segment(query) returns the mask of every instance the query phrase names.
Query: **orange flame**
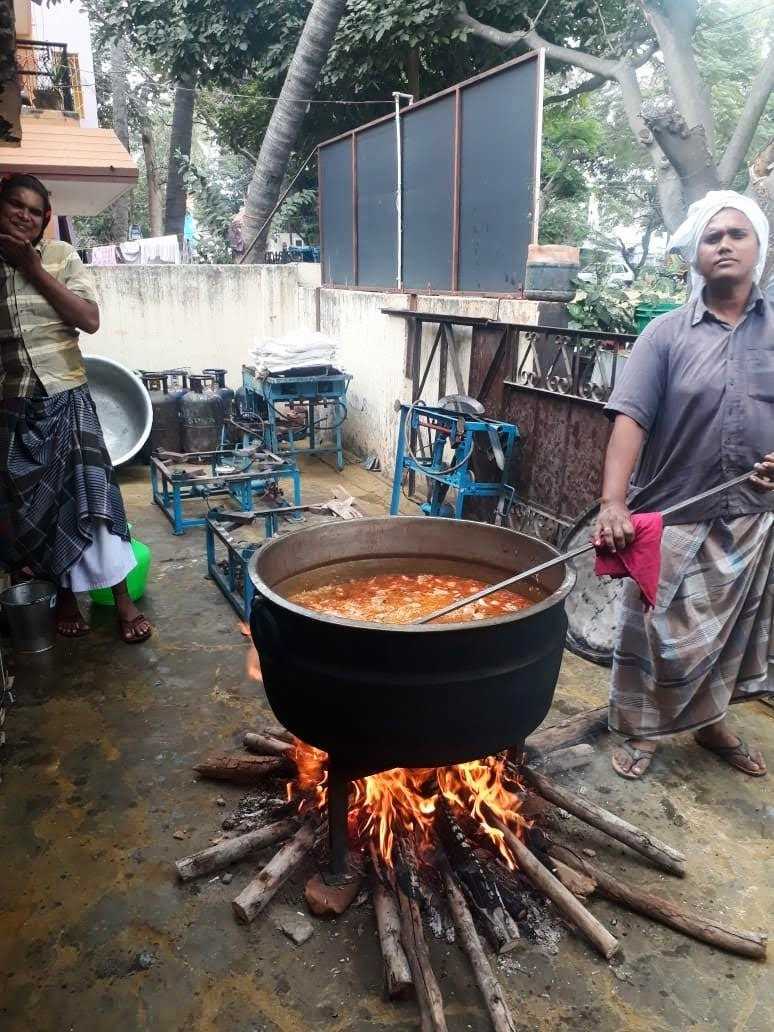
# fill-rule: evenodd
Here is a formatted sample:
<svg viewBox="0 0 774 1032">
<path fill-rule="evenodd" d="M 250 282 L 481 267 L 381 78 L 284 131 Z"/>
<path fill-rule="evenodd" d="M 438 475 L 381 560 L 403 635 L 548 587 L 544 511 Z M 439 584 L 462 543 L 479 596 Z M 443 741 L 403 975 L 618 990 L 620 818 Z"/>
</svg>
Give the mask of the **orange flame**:
<svg viewBox="0 0 774 1032">
<path fill-rule="evenodd" d="M 241 633 L 250 641 L 246 656 L 245 668 L 246 676 L 250 679 L 260 681 L 262 677 L 259 659 L 254 645 L 251 639 L 251 632 L 249 627 L 245 622 L 240 622 L 239 626 Z"/>
<path fill-rule="evenodd" d="M 349 823 L 352 840 L 364 845 L 371 839 L 385 862 L 391 864 L 395 837 L 402 831 L 413 830 L 421 852 L 430 848 L 435 814 L 442 800 L 455 818 L 470 817 L 496 847 L 509 868 L 516 869 L 515 859 L 505 842 L 503 834 L 492 822 L 493 816 L 520 837 L 531 824 L 520 814 L 521 800 L 515 790 L 514 777 L 508 773 L 504 756 L 491 756 L 481 760 L 441 768 L 393 769 L 355 781 L 350 799 Z M 327 754 L 298 740 L 294 752 L 299 777 L 288 785 L 288 800 L 298 799 L 301 813 L 313 808 L 323 809 L 327 802 Z"/>
</svg>

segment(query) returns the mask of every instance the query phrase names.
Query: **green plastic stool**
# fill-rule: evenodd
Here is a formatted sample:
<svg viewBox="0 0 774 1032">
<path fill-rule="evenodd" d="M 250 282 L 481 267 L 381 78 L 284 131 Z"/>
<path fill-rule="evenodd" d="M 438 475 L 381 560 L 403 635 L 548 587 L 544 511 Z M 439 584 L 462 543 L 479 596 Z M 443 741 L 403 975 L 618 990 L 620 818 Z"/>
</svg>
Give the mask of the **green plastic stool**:
<svg viewBox="0 0 774 1032">
<path fill-rule="evenodd" d="M 137 601 L 145 594 L 152 558 L 152 552 L 146 544 L 132 537 L 131 545 L 137 564 L 127 577 L 127 588 L 132 601 Z M 94 589 L 90 593 L 91 600 L 95 605 L 106 606 L 114 606 L 115 604 L 111 588 Z"/>
</svg>

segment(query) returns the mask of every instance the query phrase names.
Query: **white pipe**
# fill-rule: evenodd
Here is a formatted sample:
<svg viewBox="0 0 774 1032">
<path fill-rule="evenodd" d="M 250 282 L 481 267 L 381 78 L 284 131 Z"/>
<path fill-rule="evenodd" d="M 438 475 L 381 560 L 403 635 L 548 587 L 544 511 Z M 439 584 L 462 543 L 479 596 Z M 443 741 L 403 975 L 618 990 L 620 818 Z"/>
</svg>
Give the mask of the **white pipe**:
<svg viewBox="0 0 774 1032">
<path fill-rule="evenodd" d="M 407 99 L 410 107 L 414 100 L 413 95 L 399 92 L 393 92 L 395 107 L 396 139 L 397 183 L 396 201 L 397 217 L 397 244 L 396 267 L 396 286 L 399 291 L 403 289 L 403 207 L 402 200 L 403 184 L 402 161 L 402 136 L 400 116 L 400 99 Z"/>
</svg>

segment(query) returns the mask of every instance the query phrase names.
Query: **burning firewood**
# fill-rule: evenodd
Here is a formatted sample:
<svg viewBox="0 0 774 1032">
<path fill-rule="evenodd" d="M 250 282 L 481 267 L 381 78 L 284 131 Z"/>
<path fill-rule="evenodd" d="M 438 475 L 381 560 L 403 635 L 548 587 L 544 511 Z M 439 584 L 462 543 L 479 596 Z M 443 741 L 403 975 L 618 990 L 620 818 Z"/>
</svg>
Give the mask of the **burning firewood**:
<svg viewBox="0 0 774 1032">
<path fill-rule="evenodd" d="M 585 936 L 605 959 L 609 960 L 619 949 L 619 942 L 582 904 L 533 854 L 504 823 L 493 814 L 489 814 L 489 818 L 492 824 L 500 830 L 509 848 L 517 860 L 520 869 L 533 885 L 552 901 L 563 916 Z"/>
<path fill-rule="evenodd" d="M 396 878 L 396 891 L 399 907 L 402 943 L 411 971 L 421 1017 L 422 1032 L 447 1032 L 442 995 L 432 965 L 424 933 L 418 901 L 418 865 L 413 843 L 407 836 L 401 836 L 396 842 L 396 852 L 398 856 L 399 872 Z"/>
<path fill-rule="evenodd" d="M 680 877 L 685 875 L 685 856 L 677 850 L 612 813 L 556 784 L 544 775 L 527 766 L 520 771 L 525 780 L 544 798 L 650 859 L 663 869 Z"/>
<path fill-rule="evenodd" d="M 389 999 L 406 999 L 413 991 L 413 982 L 406 954 L 401 943 L 401 926 L 398 906 L 379 857 L 372 842 L 370 845 L 372 897 L 384 967 L 386 992 Z"/>
<path fill-rule="evenodd" d="M 239 784 L 254 784 L 266 777 L 291 773 L 293 768 L 287 759 L 273 756 L 239 756 L 225 755 L 210 757 L 197 764 L 194 769 L 201 777 Z"/>
<path fill-rule="evenodd" d="M 590 880 L 599 894 L 630 909 L 698 940 L 739 955 L 755 959 L 766 959 L 767 936 L 745 930 L 726 928 L 696 913 L 678 907 L 669 901 L 625 884 L 572 851 L 553 842 L 549 842 L 548 849 L 551 857 L 580 872 Z"/>
<path fill-rule="evenodd" d="M 266 826 L 239 836 L 221 841 L 213 846 L 178 860 L 175 864 L 178 877 L 182 881 L 187 881 L 196 877 L 218 871 L 237 862 L 256 850 L 285 839 L 292 834 L 297 825 L 294 821 L 284 820 Z"/>
<path fill-rule="evenodd" d="M 246 923 L 252 921 L 268 904 L 281 886 L 300 867 L 315 841 L 315 829 L 310 822 L 300 828 L 293 837 L 274 856 L 231 904 L 238 919 Z"/>
<path fill-rule="evenodd" d="M 438 810 L 436 825 L 444 849 L 465 893 L 468 903 L 481 922 L 492 946 L 498 954 L 504 954 L 518 946 L 520 937 L 517 925 L 509 913 L 495 881 L 488 875 L 460 826 L 451 813 L 447 805 L 440 803 Z"/>
<path fill-rule="evenodd" d="M 464 897 L 450 872 L 447 868 L 444 872 L 444 879 L 449 905 L 462 943 L 471 964 L 479 989 L 486 1004 L 495 1032 L 516 1032 L 516 1026 L 503 996 L 501 987 L 493 974 Z"/>
<path fill-rule="evenodd" d="M 260 733 L 248 732 L 243 735 L 243 746 L 251 752 L 266 756 L 292 757 L 295 747 L 292 741 L 289 742 L 266 732 Z"/>
</svg>

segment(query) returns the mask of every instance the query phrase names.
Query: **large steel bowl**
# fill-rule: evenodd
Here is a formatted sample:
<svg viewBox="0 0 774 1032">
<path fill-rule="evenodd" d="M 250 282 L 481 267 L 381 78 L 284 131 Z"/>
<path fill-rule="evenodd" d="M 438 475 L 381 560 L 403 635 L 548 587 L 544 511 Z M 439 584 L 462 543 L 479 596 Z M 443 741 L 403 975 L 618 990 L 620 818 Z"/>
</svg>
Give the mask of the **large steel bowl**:
<svg viewBox="0 0 774 1032">
<path fill-rule="evenodd" d="M 301 739 L 328 752 L 332 766 L 343 775 L 355 777 L 394 767 L 433 767 L 480 758 L 523 741 L 545 718 L 552 700 L 561 661 L 567 626 L 563 602 L 574 584 L 574 572 L 561 564 L 519 589 L 536 600 L 534 605 L 517 613 L 475 622 L 421 625 L 380 625 L 343 620 L 307 610 L 289 601 L 287 596 L 299 590 L 379 572 L 444 572 L 496 581 L 556 555 L 555 549 L 537 539 L 486 524 L 421 517 L 387 517 L 333 523 L 276 539 L 252 555 L 249 571 L 257 592 L 251 622 L 268 700 L 278 719 Z"/>
<path fill-rule="evenodd" d="M 133 372 L 117 361 L 100 356 L 88 355 L 84 359 L 89 388 L 98 414 L 109 456 L 114 467 L 122 466 L 139 453 L 150 435 L 153 417 L 150 397 L 142 382 Z"/>
</svg>

